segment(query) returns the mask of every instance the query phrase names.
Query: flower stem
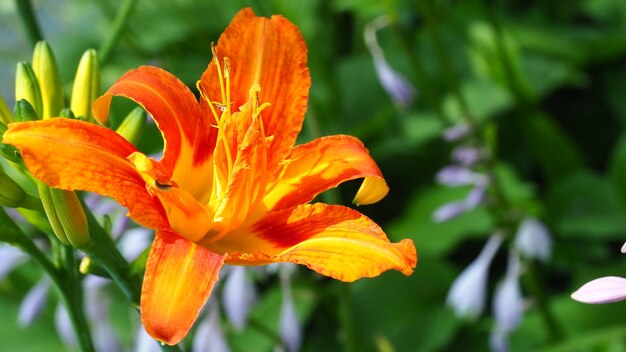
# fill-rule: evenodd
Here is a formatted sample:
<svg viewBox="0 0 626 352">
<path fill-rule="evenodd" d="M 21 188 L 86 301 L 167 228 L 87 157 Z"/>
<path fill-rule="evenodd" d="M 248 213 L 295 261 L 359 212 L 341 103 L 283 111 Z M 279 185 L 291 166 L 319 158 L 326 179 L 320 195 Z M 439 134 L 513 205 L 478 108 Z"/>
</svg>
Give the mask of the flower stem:
<svg viewBox="0 0 626 352">
<path fill-rule="evenodd" d="M 116 45 L 137 3 L 137 0 L 125 0 L 116 14 L 112 24 L 112 29 L 108 32 L 108 36 L 103 41 L 98 51 L 100 63 L 103 64 L 108 60 L 113 49 Z"/>
<path fill-rule="evenodd" d="M 350 283 L 341 282 L 340 285 L 340 321 L 342 322 L 344 339 L 345 339 L 345 352 L 356 352 L 357 350 L 355 326 L 353 318 L 352 295 Z"/>
<path fill-rule="evenodd" d="M 20 18 L 29 41 L 33 48 L 37 42 L 43 40 L 43 37 L 33 11 L 31 0 L 15 0 L 16 7 Z"/>
</svg>

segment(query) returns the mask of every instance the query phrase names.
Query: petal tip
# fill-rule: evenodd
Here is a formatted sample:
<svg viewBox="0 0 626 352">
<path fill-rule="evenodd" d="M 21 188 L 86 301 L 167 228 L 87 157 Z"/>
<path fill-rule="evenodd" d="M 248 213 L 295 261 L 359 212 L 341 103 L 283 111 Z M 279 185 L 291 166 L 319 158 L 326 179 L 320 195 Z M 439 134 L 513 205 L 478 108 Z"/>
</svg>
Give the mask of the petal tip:
<svg viewBox="0 0 626 352">
<path fill-rule="evenodd" d="M 363 205 L 367 205 L 375 203 L 383 199 L 389 192 L 389 188 L 384 178 L 376 176 L 367 176 L 364 180 L 352 202 L 358 206 Z"/>
</svg>

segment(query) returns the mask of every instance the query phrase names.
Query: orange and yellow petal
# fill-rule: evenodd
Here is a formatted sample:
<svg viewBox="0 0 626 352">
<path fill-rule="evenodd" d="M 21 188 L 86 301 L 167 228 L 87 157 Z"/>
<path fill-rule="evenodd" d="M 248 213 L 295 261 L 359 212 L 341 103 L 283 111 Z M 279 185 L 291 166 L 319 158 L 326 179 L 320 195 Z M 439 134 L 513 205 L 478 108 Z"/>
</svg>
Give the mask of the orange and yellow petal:
<svg viewBox="0 0 626 352">
<path fill-rule="evenodd" d="M 145 108 L 152 116 L 163 135 L 165 146 L 164 156 L 161 162 L 166 170 L 173 174 L 176 167 L 183 168 L 193 163 L 193 148 L 199 121 L 201 117 L 199 104 L 190 89 L 172 74 L 160 68 L 149 66 L 143 66 L 136 69 L 129 71 L 116 81 L 106 93 L 95 101 L 93 107 L 94 116 L 100 121 L 105 120 L 108 115 L 112 96 L 123 96 L 133 100 Z M 203 130 L 210 127 L 202 125 Z M 212 151 L 210 145 L 206 150 Z"/>
<path fill-rule="evenodd" d="M 249 251 L 233 251 L 227 254 L 226 263 L 241 264 L 259 264 L 273 262 L 292 262 L 305 265 L 321 274 L 340 280 L 349 282 L 364 277 L 374 277 L 388 270 L 397 270 L 406 275 L 410 275 L 417 262 L 417 254 L 412 240 L 406 239 L 398 243 L 391 243 L 380 227 L 369 218 L 350 208 L 317 203 L 301 205 L 293 208 L 270 213 L 252 227 L 250 235 L 244 239 L 242 235 L 236 239 L 250 246 Z M 226 246 L 228 237 L 221 244 Z"/>
<path fill-rule="evenodd" d="M 153 243 L 146 266 L 141 295 L 141 318 L 146 331 L 154 338 L 166 344 L 174 345 L 181 341 L 187 334 L 207 300 L 218 277 L 219 271 L 223 264 L 223 257 L 191 242 L 173 233 L 163 232 L 158 232 Z"/>
<path fill-rule="evenodd" d="M 126 158 L 131 154 L 136 152 L 136 148 L 122 137 L 110 129 L 82 121 L 59 118 L 41 121 L 10 124 L 3 137 L 3 143 L 10 144 L 18 148 L 30 172 L 37 178 L 52 187 L 68 190 L 85 190 L 114 198 L 122 205 L 128 208 L 132 218 L 144 226 L 157 229 L 169 229 L 164 211 L 157 199 L 150 196 L 145 187 L 145 183 L 133 166 Z"/>
<path fill-rule="evenodd" d="M 274 136 L 271 146 L 269 165 L 271 172 L 275 171 L 279 162 L 283 160 L 293 145 L 301 128 L 306 110 L 310 81 L 310 76 L 307 66 L 307 50 L 306 45 L 297 27 L 282 16 L 273 16 L 269 18 L 255 16 L 253 11 L 248 8 L 239 12 L 219 39 L 216 48 L 218 59 L 229 58 L 230 98 L 233 111 L 238 111 L 240 107 L 248 102 L 250 90 L 256 84 L 260 85 L 259 100 L 261 104 L 267 102 L 272 104 L 261 113 L 266 136 Z M 200 87 L 213 102 L 223 103 L 221 89 L 214 59 L 201 77 Z"/>
<path fill-rule="evenodd" d="M 388 192 L 387 188 L 380 170 L 361 141 L 354 137 L 343 135 L 336 135 L 316 139 L 308 143 L 297 146 L 293 149 L 286 162 L 285 168 L 280 177 L 264 198 L 263 203 L 268 210 L 288 208 L 311 201 L 315 196 L 345 181 L 360 178 L 375 179 L 379 180 L 382 187 L 379 199 Z"/>
</svg>

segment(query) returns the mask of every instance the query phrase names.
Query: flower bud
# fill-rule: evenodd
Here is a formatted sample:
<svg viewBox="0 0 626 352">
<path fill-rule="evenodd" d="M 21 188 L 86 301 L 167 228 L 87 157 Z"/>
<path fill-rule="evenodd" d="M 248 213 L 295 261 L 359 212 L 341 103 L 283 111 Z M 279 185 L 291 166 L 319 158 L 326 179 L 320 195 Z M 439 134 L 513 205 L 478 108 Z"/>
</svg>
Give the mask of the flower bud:
<svg viewBox="0 0 626 352">
<path fill-rule="evenodd" d="M 11 178 L 7 175 L 4 171 L 0 170 L 0 206 L 13 207 L 19 207 L 25 198 L 26 198 L 26 194 L 22 188 Z"/>
<path fill-rule="evenodd" d="M 65 244 L 73 246 L 80 249 L 90 246 L 90 239 L 87 221 L 84 211 L 77 196 L 74 192 L 61 190 L 49 187 L 39 182 L 38 184 L 40 195 L 45 211 L 53 231 L 59 240 Z"/>
<path fill-rule="evenodd" d="M 9 123 L 14 121 L 13 116 L 12 114 L 2 97 L 0 95 L 0 122 L 6 125 Z"/>
<path fill-rule="evenodd" d="M 32 121 L 37 120 L 39 116 L 33 106 L 25 99 L 21 99 L 16 102 L 14 110 L 15 121 L 19 122 Z"/>
<path fill-rule="evenodd" d="M 72 119 L 76 118 L 73 112 L 70 108 L 62 108 L 59 113 L 59 117 L 69 118 Z"/>
<path fill-rule="evenodd" d="M 29 102 L 32 106 L 37 116 L 42 117 L 43 109 L 42 97 L 39 82 L 31 65 L 27 62 L 19 62 L 16 69 L 15 96 L 16 101 L 19 101 L 23 99 Z"/>
<path fill-rule="evenodd" d="M 142 108 L 138 107 L 130 112 L 122 122 L 118 128 L 117 128 L 116 132 L 122 136 L 131 143 L 136 144 L 139 140 L 146 124 L 146 116 L 145 112 Z"/>
<path fill-rule="evenodd" d="M 72 90 L 70 107 L 75 116 L 88 121 L 93 121 L 91 109 L 92 103 L 99 96 L 100 78 L 100 73 L 96 50 L 90 48 L 82 56 L 78 66 Z"/>
<path fill-rule="evenodd" d="M 33 54 L 33 69 L 40 85 L 41 95 L 43 105 L 42 116 L 45 119 L 52 117 L 58 116 L 60 110 L 65 107 L 63 89 L 58 66 L 52 51 L 48 44 L 44 41 L 40 41 L 35 46 Z"/>
</svg>

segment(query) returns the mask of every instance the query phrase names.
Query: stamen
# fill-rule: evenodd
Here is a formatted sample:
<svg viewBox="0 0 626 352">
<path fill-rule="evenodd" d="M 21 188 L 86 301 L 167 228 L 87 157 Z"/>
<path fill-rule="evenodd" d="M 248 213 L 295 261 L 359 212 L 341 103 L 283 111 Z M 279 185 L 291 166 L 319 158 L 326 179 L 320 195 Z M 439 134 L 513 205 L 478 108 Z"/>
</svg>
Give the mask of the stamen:
<svg viewBox="0 0 626 352">
<path fill-rule="evenodd" d="M 228 57 L 224 57 L 224 75 L 226 86 L 226 93 L 225 91 L 226 99 L 223 101 L 225 102 L 227 111 L 229 116 L 230 116 L 231 111 L 230 110 L 231 105 L 230 96 L 230 65 Z"/>
<path fill-rule="evenodd" d="M 221 68 L 217 54 L 216 47 L 214 43 L 211 43 L 211 50 L 213 55 L 213 59 L 215 63 L 219 81 L 221 93 L 222 95 L 222 102 L 226 102 L 225 90 L 223 80 L 223 76 Z"/>
</svg>

